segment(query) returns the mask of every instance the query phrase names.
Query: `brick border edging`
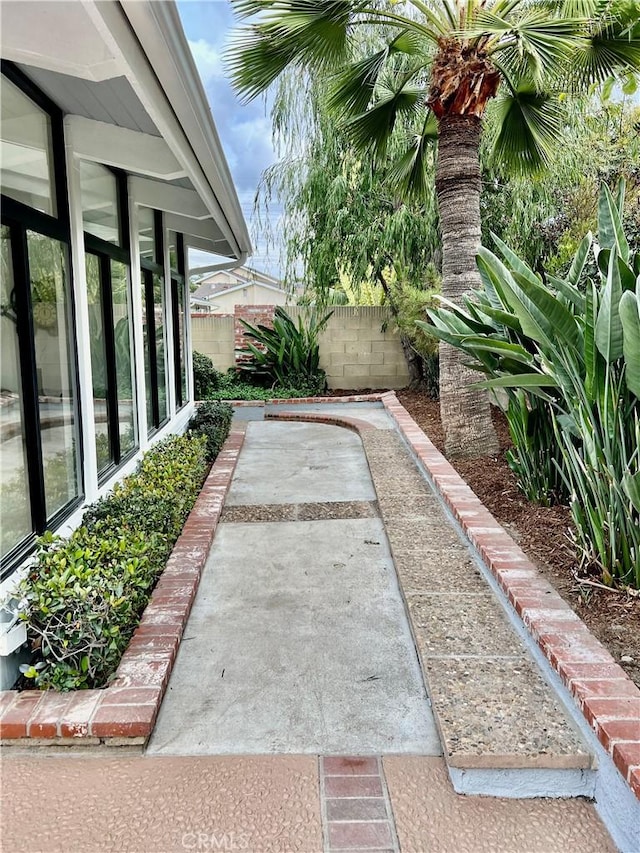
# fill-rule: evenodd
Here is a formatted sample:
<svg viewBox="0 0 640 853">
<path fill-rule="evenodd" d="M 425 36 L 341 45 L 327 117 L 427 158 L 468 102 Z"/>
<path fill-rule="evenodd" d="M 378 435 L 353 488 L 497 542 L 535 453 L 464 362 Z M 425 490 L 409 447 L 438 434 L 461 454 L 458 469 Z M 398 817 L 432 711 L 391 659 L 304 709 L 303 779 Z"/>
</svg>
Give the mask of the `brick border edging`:
<svg viewBox="0 0 640 853">
<path fill-rule="evenodd" d="M 148 603 L 109 687 L 65 693 L 54 691 L 0 691 L 0 738 L 7 744 L 65 745 L 70 743 L 97 744 L 103 741 L 109 745 L 142 744 L 147 740 L 153 729 L 210 548 L 245 436 L 246 424 L 234 424 L 208 475 Z"/>
<path fill-rule="evenodd" d="M 578 707 L 636 797 L 640 800 L 640 691 L 606 649 L 594 636 L 573 610 L 541 575 L 536 567 L 493 516 L 444 456 L 437 449 L 397 399 L 394 392 L 381 395 L 383 404 L 416 456 L 425 467 L 435 486 L 547 659 L 569 691 Z"/>
</svg>

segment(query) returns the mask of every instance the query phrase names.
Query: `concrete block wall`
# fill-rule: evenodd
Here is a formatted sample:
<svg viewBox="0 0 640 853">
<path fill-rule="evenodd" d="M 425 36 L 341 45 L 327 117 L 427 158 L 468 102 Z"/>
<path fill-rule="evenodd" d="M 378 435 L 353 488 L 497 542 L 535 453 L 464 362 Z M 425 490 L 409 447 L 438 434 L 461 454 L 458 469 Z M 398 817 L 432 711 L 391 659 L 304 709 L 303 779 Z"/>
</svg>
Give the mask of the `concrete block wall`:
<svg viewBox="0 0 640 853">
<path fill-rule="evenodd" d="M 230 315 L 213 315 L 191 314 L 191 330 L 193 350 L 209 356 L 218 370 L 224 372 L 235 365 L 234 338 L 234 317 Z"/>
<path fill-rule="evenodd" d="M 389 309 L 385 307 L 353 306 L 337 306 L 320 339 L 320 364 L 327 374 L 328 388 L 333 389 L 349 389 L 360 390 L 370 388 L 398 389 L 408 385 L 409 377 L 398 333 L 395 329 Z M 242 346 L 242 327 L 237 318 L 241 316 L 249 322 L 268 324 L 273 312 L 273 306 L 236 306 L 235 318 L 192 315 L 192 336 L 194 349 L 209 355 L 218 369 L 225 370 L 234 364 L 234 346 Z M 293 305 L 286 310 L 294 320 L 305 313 L 305 309 Z"/>
</svg>

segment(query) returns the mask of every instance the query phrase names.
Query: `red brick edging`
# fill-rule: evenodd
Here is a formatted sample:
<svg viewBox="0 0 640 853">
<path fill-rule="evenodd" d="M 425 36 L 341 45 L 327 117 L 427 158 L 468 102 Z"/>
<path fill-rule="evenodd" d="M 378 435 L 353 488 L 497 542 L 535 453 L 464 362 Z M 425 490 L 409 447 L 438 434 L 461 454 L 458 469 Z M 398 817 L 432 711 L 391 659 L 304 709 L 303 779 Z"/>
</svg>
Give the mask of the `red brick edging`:
<svg viewBox="0 0 640 853">
<path fill-rule="evenodd" d="M 486 508 L 453 467 L 431 442 L 398 400 L 394 392 L 381 395 L 381 400 L 416 455 L 425 467 L 438 490 L 553 668 L 558 673 L 577 705 L 637 798 L 640 799 L 640 691 L 605 648 L 555 590 L 540 574 L 536 567 Z"/>
<path fill-rule="evenodd" d="M 116 672 L 114 680 L 108 688 L 62 693 L 54 691 L 1 691 L 0 696 L 0 738 L 6 742 L 54 745 L 72 743 L 96 744 L 102 742 L 112 745 L 144 743 L 151 734 L 171 672 L 232 477 L 244 439 L 246 424 L 234 425 L 206 480 L 153 592 L 147 607 Z"/>
</svg>

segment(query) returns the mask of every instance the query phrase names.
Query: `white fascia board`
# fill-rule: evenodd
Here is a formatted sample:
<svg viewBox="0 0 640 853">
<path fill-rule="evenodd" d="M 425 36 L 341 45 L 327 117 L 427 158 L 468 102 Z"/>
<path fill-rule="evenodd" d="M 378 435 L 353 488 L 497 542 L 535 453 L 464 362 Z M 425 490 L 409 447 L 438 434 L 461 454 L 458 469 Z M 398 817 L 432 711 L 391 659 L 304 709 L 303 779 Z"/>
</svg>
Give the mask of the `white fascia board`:
<svg viewBox="0 0 640 853">
<path fill-rule="evenodd" d="M 192 136 L 200 134 L 198 127 L 188 127 L 179 115 L 180 109 L 171 96 L 170 90 L 175 87 L 167 84 L 167 77 L 178 73 L 166 52 L 169 48 L 165 44 L 163 56 L 153 59 L 149 54 L 149 45 L 157 44 L 161 40 L 155 20 L 150 11 L 152 6 L 174 5 L 170 2 L 156 4 L 147 0 L 136 0 L 132 3 L 100 2 L 85 0 L 84 5 L 106 42 L 121 55 L 125 67 L 124 74 L 149 115 L 185 171 L 198 194 L 215 220 L 236 258 L 247 254 L 243 244 L 247 238 L 246 226 L 243 219 L 232 227 L 223 207 L 231 202 L 220 186 L 219 191 L 205 171 L 204 162 L 217 157 L 228 174 L 222 149 L 209 151 L 208 158 L 199 157 L 193 149 Z M 194 98 L 196 94 L 187 91 L 183 98 Z M 189 49 L 177 18 L 181 35 L 187 50 Z M 213 123 L 209 112 L 208 121 Z"/>
<path fill-rule="evenodd" d="M 75 153 L 78 157 L 165 180 L 172 180 L 185 177 L 186 173 L 163 138 L 75 115 L 67 115 L 64 121 L 73 135 Z"/>
<path fill-rule="evenodd" d="M 167 212 L 186 216 L 198 220 L 210 219 L 211 215 L 197 193 L 191 190 L 137 177 L 131 177 L 129 183 L 130 193 L 134 200 L 138 204 Z"/>
<path fill-rule="evenodd" d="M 121 0 L 121 4 L 135 29 L 142 44 L 180 120 L 187 131 L 189 139 L 204 168 L 214 190 L 219 197 L 235 233 L 241 236 L 242 249 L 251 250 L 251 243 L 234 185 L 215 125 L 210 106 L 183 29 L 175 2 L 154 2 L 142 3 L 138 0 Z M 142 31 L 138 31 L 138 21 L 142 26 Z"/>
</svg>

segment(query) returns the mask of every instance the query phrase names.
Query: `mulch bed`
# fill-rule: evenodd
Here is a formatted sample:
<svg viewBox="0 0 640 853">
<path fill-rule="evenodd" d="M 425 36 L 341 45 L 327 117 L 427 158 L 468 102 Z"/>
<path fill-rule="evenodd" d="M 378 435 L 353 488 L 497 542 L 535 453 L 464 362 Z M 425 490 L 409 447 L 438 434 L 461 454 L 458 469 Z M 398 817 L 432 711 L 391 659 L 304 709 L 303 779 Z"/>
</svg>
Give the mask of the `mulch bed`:
<svg viewBox="0 0 640 853">
<path fill-rule="evenodd" d="M 503 454 L 511 445 L 506 418 L 495 408 L 492 414 L 502 450 L 497 457 L 486 456 L 469 460 L 454 460 L 453 465 L 490 511 L 505 528 L 546 578 L 626 671 L 631 679 L 640 686 L 640 599 L 622 593 L 605 591 L 577 582 L 571 573 L 579 569 L 579 557 L 571 539 L 572 524 L 569 509 L 565 507 L 541 507 L 528 501 L 518 489 L 515 477 L 508 466 Z M 428 399 L 424 393 L 405 390 L 396 392 L 399 400 L 440 451 L 444 453 L 444 436 L 440 419 L 439 403 Z"/>
</svg>

